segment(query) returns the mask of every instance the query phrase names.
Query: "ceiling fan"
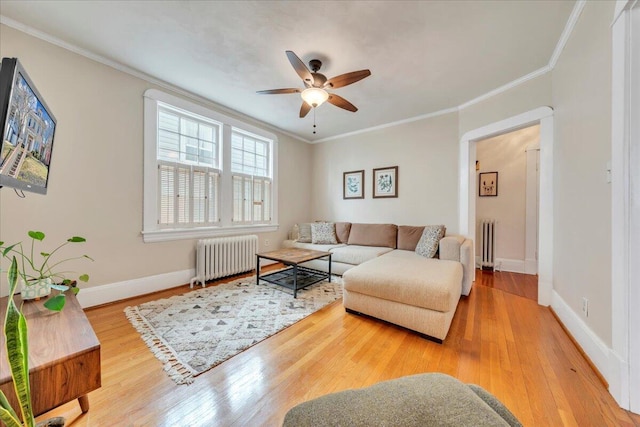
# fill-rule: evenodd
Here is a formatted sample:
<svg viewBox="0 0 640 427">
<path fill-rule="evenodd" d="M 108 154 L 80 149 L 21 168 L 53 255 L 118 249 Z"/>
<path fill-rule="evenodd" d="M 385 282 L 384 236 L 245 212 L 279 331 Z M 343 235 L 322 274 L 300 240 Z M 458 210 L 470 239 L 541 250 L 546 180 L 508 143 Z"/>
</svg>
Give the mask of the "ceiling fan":
<svg viewBox="0 0 640 427">
<path fill-rule="evenodd" d="M 281 94 L 300 93 L 303 100 L 299 116 L 301 118 L 305 117 L 310 110 L 319 106 L 326 101 L 340 108 L 353 112 L 359 110 L 355 106 L 345 99 L 335 94 L 327 92 L 328 89 L 335 89 L 349 85 L 372 75 L 369 69 L 351 72 L 328 79 L 322 74 L 318 72 L 322 66 L 322 62 L 317 59 L 312 59 L 309 63 L 310 71 L 299 57 L 292 51 L 286 51 L 286 54 L 291 64 L 297 73 L 302 79 L 306 89 L 292 88 L 276 89 L 257 91 L 258 94 Z"/>
</svg>

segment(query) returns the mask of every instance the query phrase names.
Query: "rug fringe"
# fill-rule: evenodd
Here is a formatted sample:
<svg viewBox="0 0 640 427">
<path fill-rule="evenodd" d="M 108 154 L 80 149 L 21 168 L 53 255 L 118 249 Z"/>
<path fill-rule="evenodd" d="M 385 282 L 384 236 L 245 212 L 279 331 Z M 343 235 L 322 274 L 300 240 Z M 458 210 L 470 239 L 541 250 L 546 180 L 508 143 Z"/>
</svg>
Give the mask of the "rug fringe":
<svg viewBox="0 0 640 427">
<path fill-rule="evenodd" d="M 178 384 L 190 384 L 194 382 L 194 377 L 196 373 L 185 364 L 178 359 L 174 351 L 165 341 L 158 337 L 154 329 L 139 312 L 138 307 L 134 307 L 128 306 L 124 311 L 127 318 L 138 332 L 145 343 L 157 359 L 158 358 L 163 364 L 163 368 L 170 378 Z"/>
</svg>

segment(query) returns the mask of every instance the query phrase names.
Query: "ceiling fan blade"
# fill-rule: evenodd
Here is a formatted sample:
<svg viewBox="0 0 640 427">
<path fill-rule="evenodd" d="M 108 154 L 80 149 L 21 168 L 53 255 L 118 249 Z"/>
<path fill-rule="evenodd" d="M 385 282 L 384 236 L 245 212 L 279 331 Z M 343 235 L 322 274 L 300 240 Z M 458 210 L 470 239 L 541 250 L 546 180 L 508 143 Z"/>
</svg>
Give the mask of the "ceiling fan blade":
<svg viewBox="0 0 640 427">
<path fill-rule="evenodd" d="M 328 102 L 338 107 L 352 112 L 356 112 L 358 110 L 355 106 L 345 99 L 337 95 L 333 94 L 329 94 Z"/>
<path fill-rule="evenodd" d="M 306 66 L 298 56 L 292 51 L 286 51 L 286 54 L 291 64 L 297 73 L 306 85 L 307 84 L 312 85 L 314 81 L 312 74 Z"/>
<path fill-rule="evenodd" d="M 281 94 L 300 93 L 302 89 L 292 88 L 286 88 L 284 89 L 279 89 L 263 90 L 255 92 L 258 94 Z"/>
<path fill-rule="evenodd" d="M 303 101 L 301 106 L 299 118 L 304 118 L 308 113 L 311 109 L 311 106 L 304 101 Z"/>
<path fill-rule="evenodd" d="M 327 81 L 324 86 L 326 88 L 338 88 L 349 85 L 365 78 L 371 75 L 370 70 L 366 69 L 352 72 L 340 75 L 332 78 Z"/>
</svg>

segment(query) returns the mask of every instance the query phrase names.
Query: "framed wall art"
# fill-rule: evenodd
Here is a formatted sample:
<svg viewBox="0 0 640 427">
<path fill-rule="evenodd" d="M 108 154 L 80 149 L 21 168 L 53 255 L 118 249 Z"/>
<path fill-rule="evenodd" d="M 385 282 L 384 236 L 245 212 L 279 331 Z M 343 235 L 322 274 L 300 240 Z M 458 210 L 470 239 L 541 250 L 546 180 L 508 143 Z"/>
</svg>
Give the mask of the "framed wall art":
<svg viewBox="0 0 640 427">
<path fill-rule="evenodd" d="M 343 172 L 343 199 L 364 199 L 364 170 L 360 170 L 358 171 Z"/>
<path fill-rule="evenodd" d="M 498 172 L 487 172 L 485 173 L 479 173 L 479 197 L 492 196 L 498 196 Z"/>
<path fill-rule="evenodd" d="M 373 170 L 373 198 L 393 198 L 398 197 L 398 165 L 393 167 L 378 168 Z"/>
</svg>

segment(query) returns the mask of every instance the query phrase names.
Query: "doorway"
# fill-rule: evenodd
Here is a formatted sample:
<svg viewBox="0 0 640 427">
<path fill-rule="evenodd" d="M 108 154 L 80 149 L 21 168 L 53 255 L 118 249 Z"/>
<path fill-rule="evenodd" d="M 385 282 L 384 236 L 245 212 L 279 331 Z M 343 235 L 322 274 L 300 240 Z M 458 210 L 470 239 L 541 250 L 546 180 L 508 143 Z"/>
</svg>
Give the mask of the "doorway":
<svg viewBox="0 0 640 427">
<path fill-rule="evenodd" d="M 538 245 L 538 304 L 545 306 L 550 305 L 552 296 L 553 257 L 553 111 L 550 107 L 542 107 L 468 132 L 463 135 L 460 142 L 459 173 L 459 229 L 461 234 L 473 239 L 476 234 L 476 178 L 475 173 L 476 145 L 477 141 L 534 125 L 539 124 L 540 142 L 539 181 L 540 185 L 538 211 L 539 234 Z"/>
<path fill-rule="evenodd" d="M 476 186 L 476 237 L 476 265 L 481 265 L 482 257 L 490 248 L 495 270 L 533 275 L 537 275 L 539 168 L 539 148 L 540 128 L 539 124 L 476 141 L 476 176 L 478 180 Z M 495 176 L 497 191 L 490 195 L 484 195 L 480 190 L 480 177 Z M 493 223 L 493 242 L 488 239 L 483 239 L 483 223 Z"/>
</svg>

